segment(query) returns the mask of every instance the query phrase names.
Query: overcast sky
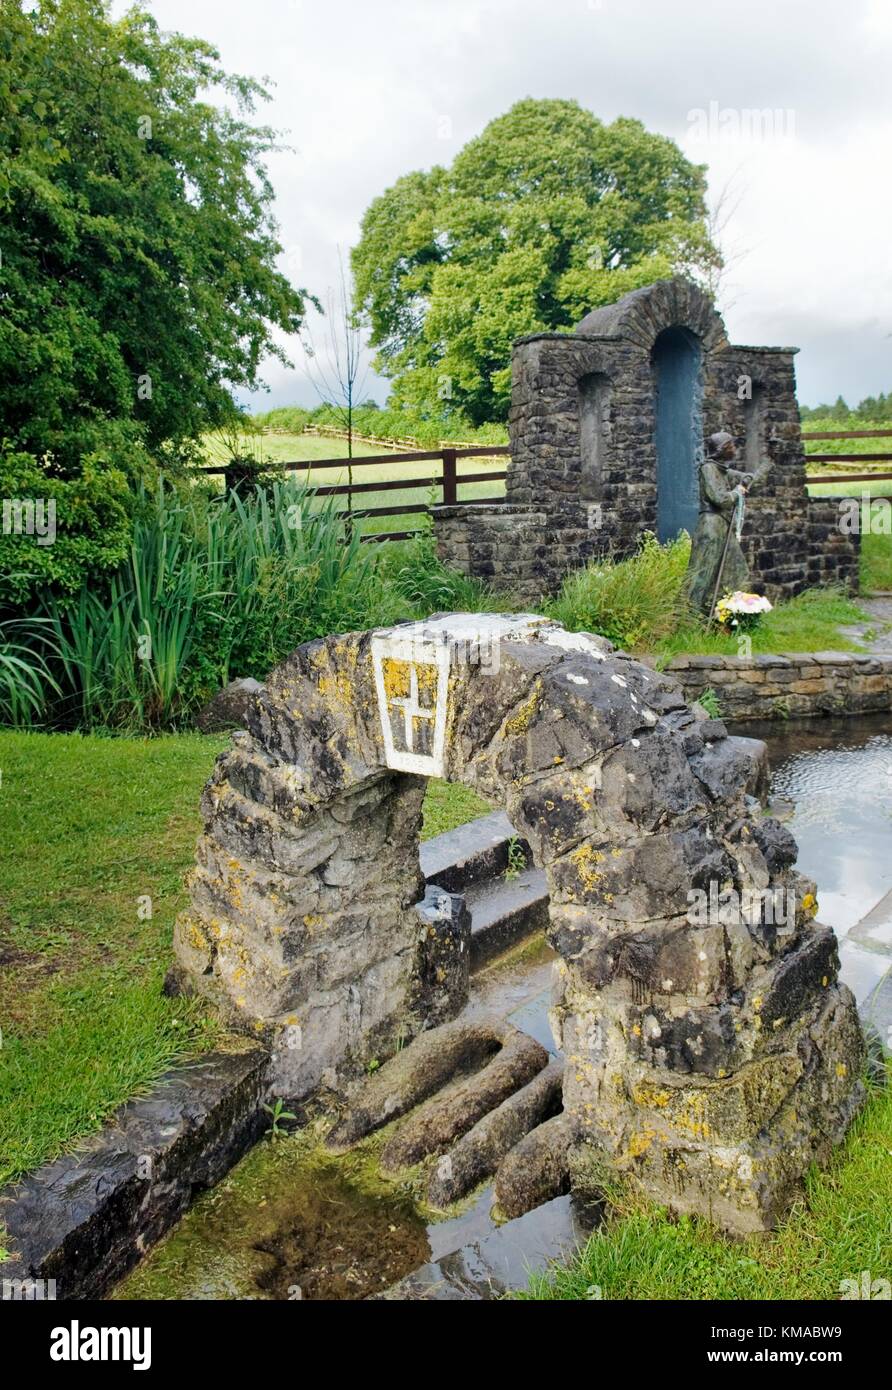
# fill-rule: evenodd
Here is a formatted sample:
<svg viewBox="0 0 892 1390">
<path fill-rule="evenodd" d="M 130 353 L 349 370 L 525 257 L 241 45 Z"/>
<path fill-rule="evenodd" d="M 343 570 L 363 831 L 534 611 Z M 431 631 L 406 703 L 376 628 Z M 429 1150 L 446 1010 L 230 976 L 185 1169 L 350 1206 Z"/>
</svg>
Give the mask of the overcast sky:
<svg viewBox="0 0 892 1390">
<path fill-rule="evenodd" d="M 710 199 L 733 209 L 721 241 L 730 265 L 719 299 L 732 342 L 798 345 L 799 400 L 808 405 L 843 394 L 850 402 L 892 387 L 892 176 L 892 0 L 481 0 L 147 0 L 160 24 L 213 41 L 229 69 L 272 80 L 274 97 L 262 118 L 285 133 L 294 150 L 270 158 L 285 266 L 292 278 L 322 297 L 336 274 L 336 247 L 353 245 L 368 202 L 404 172 L 446 162 L 491 119 L 525 96 L 574 98 L 606 122 L 625 114 L 676 140 L 690 158 L 709 165 Z M 314 401 L 296 355 L 294 373 L 273 362 L 265 374 L 271 390 L 256 406 Z M 747 113 L 776 113 L 770 122 Z"/>
</svg>

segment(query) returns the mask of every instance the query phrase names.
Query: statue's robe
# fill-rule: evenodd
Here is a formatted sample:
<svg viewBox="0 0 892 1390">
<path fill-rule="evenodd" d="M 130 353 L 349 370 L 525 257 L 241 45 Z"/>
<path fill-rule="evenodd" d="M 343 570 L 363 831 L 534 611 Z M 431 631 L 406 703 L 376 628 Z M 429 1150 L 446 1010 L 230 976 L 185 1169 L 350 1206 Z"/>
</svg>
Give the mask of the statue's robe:
<svg viewBox="0 0 892 1390">
<path fill-rule="evenodd" d="M 685 584 L 685 594 L 690 604 L 705 615 L 709 615 L 726 539 L 728 545 L 718 599 L 729 591 L 748 588 L 749 569 L 733 528 L 733 519 L 736 501 L 734 489 L 739 483 L 749 483 L 750 476 L 736 470 L 723 468 L 713 460 L 706 460 L 701 467 L 699 483 L 700 499 L 700 513 L 692 540 L 691 558 Z"/>
</svg>

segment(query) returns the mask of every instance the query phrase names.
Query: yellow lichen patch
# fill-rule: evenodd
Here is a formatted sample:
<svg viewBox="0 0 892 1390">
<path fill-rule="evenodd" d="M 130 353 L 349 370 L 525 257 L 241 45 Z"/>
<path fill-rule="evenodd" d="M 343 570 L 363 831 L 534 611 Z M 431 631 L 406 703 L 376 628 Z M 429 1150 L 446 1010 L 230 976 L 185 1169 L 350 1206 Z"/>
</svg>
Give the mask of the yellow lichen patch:
<svg viewBox="0 0 892 1390">
<path fill-rule="evenodd" d="M 627 1154 L 628 1158 L 633 1159 L 638 1157 L 647 1151 L 653 1142 L 656 1136 L 655 1130 L 644 1130 L 633 1135 L 629 1143 Z"/>
<path fill-rule="evenodd" d="M 355 688 L 352 681 L 346 672 L 338 671 L 334 676 L 328 675 L 320 677 L 317 684 L 319 692 L 327 699 L 339 698 L 343 703 L 352 705 L 355 700 Z"/>
<path fill-rule="evenodd" d="M 389 700 L 396 698 L 408 698 L 410 692 L 411 670 L 411 664 L 407 661 L 394 658 L 384 658 L 382 665 L 382 671 L 385 694 Z"/>
<path fill-rule="evenodd" d="M 181 924 L 188 942 L 192 949 L 198 952 L 206 951 L 208 946 L 206 936 L 194 918 L 184 915 L 181 919 Z"/>
<path fill-rule="evenodd" d="M 637 1086 L 633 1091 L 633 1098 L 636 1104 L 661 1109 L 669 1105 L 671 1098 L 671 1093 L 667 1090 L 644 1086 Z"/>
<path fill-rule="evenodd" d="M 518 709 L 514 715 L 506 721 L 505 728 L 506 735 L 516 736 L 526 731 L 538 708 L 542 688 L 537 684 L 528 698 Z"/>
<path fill-rule="evenodd" d="M 804 911 L 813 916 L 818 912 L 818 904 L 815 896 L 811 893 L 808 893 L 803 896 L 802 904 Z"/>
<path fill-rule="evenodd" d="M 435 704 L 439 675 L 437 667 L 427 662 L 421 662 L 416 665 L 416 674 L 419 698 L 423 704 Z"/>
<path fill-rule="evenodd" d="M 604 874 L 595 867 L 604 861 L 604 853 L 593 849 L 591 845 L 583 844 L 570 856 L 583 888 L 588 892 L 595 891 L 604 878 Z"/>
</svg>

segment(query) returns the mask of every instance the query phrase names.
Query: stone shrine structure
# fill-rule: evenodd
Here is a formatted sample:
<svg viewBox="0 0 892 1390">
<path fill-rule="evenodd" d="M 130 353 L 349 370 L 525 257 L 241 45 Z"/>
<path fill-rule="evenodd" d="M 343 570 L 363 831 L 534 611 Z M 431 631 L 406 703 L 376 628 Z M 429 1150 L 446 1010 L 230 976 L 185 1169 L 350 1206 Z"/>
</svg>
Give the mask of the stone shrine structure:
<svg viewBox="0 0 892 1390">
<path fill-rule="evenodd" d="M 231 1024 L 269 1046 L 271 1093 L 295 1100 L 344 1087 L 417 1034 L 458 1014 L 467 996 L 467 921 L 426 898 L 417 856 L 423 796 L 430 775 L 464 783 L 504 807 L 548 877 L 551 943 L 557 952 L 552 1026 L 564 1053 L 563 1106 L 572 1132 L 571 1175 L 576 1188 L 596 1187 L 605 1163 L 678 1210 L 701 1212 L 734 1231 L 763 1230 L 784 1211 L 808 1165 L 840 1141 L 862 1098 L 863 1045 L 853 997 L 839 981 L 836 936 L 815 920 L 814 885 L 795 872 L 796 842 L 754 799 L 764 745 L 728 736 L 722 723 L 687 705 L 677 684 L 613 649 L 604 639 L 566 630 L 540 617 L 452 614 L 387 630 L 328 637 L 296 648 L 248 703 L 246 725 L 219 759 L 203 796 L 204 826 L 190 883 L 191 906 L 175 927 L 177 984 L 211 998 Z M 542 1048 L 526 1058 L 518 1087 L 546 1058 Z"/>
<path fill-rule="evenodd" d="M 742 468 L 753 473 L 762 458 L 772 464 L 766 480 L 749 502 L 742 544 L 752 575 L 772 599 L 792 596 L 806 587 L 834 582 L 857 589 L 859 537 L 839 531 L 838 498 L 809 498 L 795 389 L 794 348 L 731 346 L 712 300 L 690 281 L 676 279 L 649 285 L 587 315 L 572 333 L 537 333 L 514 343 L 509 431 L 511 453 L 504 504 L 461 504 L 433 509 L 440 559 L 465 573 L 485 579 L 531 603 L 556 590 L 565 574 L 595 557 L 622 558 L 634 552 L 645 530 L 664 541 L 695 528 L 698 509 L 698 474 L 705 437 L 723 429 L 733 436 Z"/>
</svg>

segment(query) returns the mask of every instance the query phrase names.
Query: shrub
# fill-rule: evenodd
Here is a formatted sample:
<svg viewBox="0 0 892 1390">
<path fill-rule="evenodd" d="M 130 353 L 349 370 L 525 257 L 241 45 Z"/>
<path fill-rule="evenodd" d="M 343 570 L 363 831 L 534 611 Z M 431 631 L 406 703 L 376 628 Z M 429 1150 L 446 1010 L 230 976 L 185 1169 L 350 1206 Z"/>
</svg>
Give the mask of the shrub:
<svg viewBox="0 0 892 1390">
<path fill-rule="evenodd" d="M 296 406 L 276 408 L 264 413 L 257 414 L 253 417 L 255 424 L 262 428 L 297 433 L 302 432 L 311 419 L 311 410 Z"/>
<path fill-rule="evenodd" d="M 0 459 L 0 497 L 10 514 L 18 501 L 30 509 L 40 503 L 45 521 L 52 515 L 55 535 L 50 544 L 40 544 L 41 537 L 25 530 L 26 520 L 21 513 L 0 531 L 0 606 L 26 606 L 34 593 L 48 589 L 74 594 L 85 581 L 98 579 L 114 570 L 125 557 L 130 540 L 132 502 L 125 474 L 92 454 L 83 459 L 79 475 L 66 479 L 54 474 L 49 466 L 28 453 L 12 453 Z"/>
<path fill-rule="evenodd" d="M 353 428 L 356 435 L 382 440 L 408 438 L 423 446 L 438 447 L 442 439 L 483 444 L 507 444 L 507 431 L 503 425 L 492 424 L 475 427 L 463 416 L 455 412 L 427 416 L 420 411 L 382 407 L 368 401 L 353 411 Z M 307 425 L 324 426 L 342 430 L 344 425 L 343 408 L 322 404 L 311 411 L 298 407 L 281 407 L 253 417 L 253 421 L 259 428 L 285 430 L 300 433 Z"/>
<path fill-rule="evenodd" d="M 661 545 L 651 533 L 646 533 L 635 555 L 621 562 L 595 561 L 566 577 L 557 596 L 548 606 L 548 614 L 571 630 L 584 630 L 601 634 L 620 647 L 633 648 L 651 645 L 670 634 L 687 616 L 681 594 L 681 587 L 690 557 L 690 538 L 684 532 L 674 541 Z"/>
</svg>

